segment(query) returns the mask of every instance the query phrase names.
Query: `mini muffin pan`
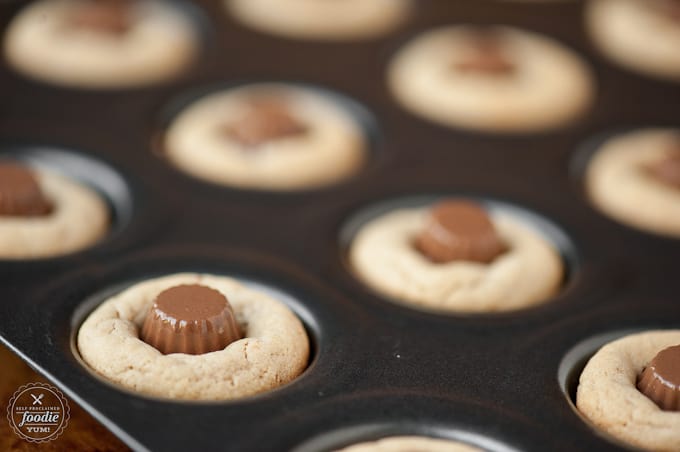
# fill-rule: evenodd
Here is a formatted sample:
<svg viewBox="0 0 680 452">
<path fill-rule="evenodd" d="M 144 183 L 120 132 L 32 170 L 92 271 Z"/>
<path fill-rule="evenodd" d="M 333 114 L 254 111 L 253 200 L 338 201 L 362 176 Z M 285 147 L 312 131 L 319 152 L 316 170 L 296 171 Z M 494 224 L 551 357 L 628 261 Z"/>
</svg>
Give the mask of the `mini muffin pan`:
<svg viewBox="0 0 680 452">
<path fill-rule="evenodd" d="M 95 91 L 61 88 L 31 81 L 0 62 L 0 156 L 16 157 L 66 174 L 94 187 L 110 202 L 115 223 L 109 236 L 95 247 L 62 257 L 30 261 L 0 261 L 0 339 L 135 450 L 324 451 L 388 435 L 417 434 L 458 439 L 492 451 L 622 450 L 626 447 L 595 430 L 574 408 L 575 383 L 585 361 L 604 340 L 630 330 L 680 327 L 679 241 L 635 230 L 605 217 L 590 205 L 582 187 L 583 160 L 597 138 L 617 130 L 645 126 L 678 126 L 680 91 L 677 85 L 628 72 L 604 60 L 584 33 L 581 2 L 542 2 L 421 0 L 408 22 L 386 37 L 351 43 L 286 40 L 250 30 L 229 18 L 218 0 L 196 0 L 205 45 L 196 63 L 178 79 L 139 89 Z M 270 392 L 237 401 L 175 402 L 141 396 L 111 385 L 89 371 L 79 358 L 74 339 L 82 319 L 107 295 L 133 282 L 182 270 L 232 275 L 272 290 L 304 321 L 313 347 L 308 368 L 296 381 Z M 468 196 L 519 208 L 560 248 L 569 272 L 560 293 L 545 304 L 512 313 L 468 315 L 426 312 L 391 302 L 359 282 L 345 260 L 348 236 L 375 205 L 445 195 Z M 230 189 L 197 180 L 172 167 L 158 151 L 158 137 L 178 101 L 216 86 L 262 80 L 291 81 L 330 90 L 355 101 L 372 150 L 366 167 L 350 179 L 323 189 L 284 193 Z M 519 135 L 490 134 L 443 128 L 400 109 L 385 85 L 385 70 L 390 57 L 412 36 L 436 26 L 455 23 L 508 24 L 550 35 L 580 53 L 595 71 L 598 89 L 593 108 L 572 125 L 542 133 Z M 3 30 L 24 2 L 2 2 L 0 24 Z"/>
</svg>

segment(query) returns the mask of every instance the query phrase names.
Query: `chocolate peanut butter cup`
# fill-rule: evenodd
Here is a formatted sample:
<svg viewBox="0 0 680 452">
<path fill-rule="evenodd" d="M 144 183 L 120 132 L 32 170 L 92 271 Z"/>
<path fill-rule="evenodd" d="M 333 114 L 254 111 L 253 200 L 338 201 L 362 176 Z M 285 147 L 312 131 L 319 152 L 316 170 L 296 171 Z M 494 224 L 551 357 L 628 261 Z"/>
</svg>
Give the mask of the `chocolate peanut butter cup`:
<svg viewBox="0 0 680 452">
<path fill-rule="evenodd" d="M 488 263 L 504 252 L 506 248 L 485 210 L 475 203 L 469 201 L 451 200 L 446 200 L 435 205 L 431 208 L 426 225 L 416 239 L 415 244 L 417 249 L 431 260 L 438 263 L 444 263 L 457 260 L 463 260 Z"/>
<path fill-rule="evenodd" d="M 651 164 L 646 167 L 648 174 L 649 174 L 658 181 L 675 188 L 680 189 L 680 136 L 670 149 L 667 155 L 662 159 Z"/>
<path fill-rule="evenodd" d="M 156 298 L 145 320 L 140 336 L 143 341 L 151 345 L 164 354 L 178 353 L 201 354 L 223 349 L 233 342 L 243 337 L 231 307 L 226 297 L 216 289 L 196 284 L 174 286 L 163 291 Z"/>
<path fill-rule="evenodd" d="M 659 352 L 643 371 L 638 378 L 637 387 L 643 394 L 656 403 L 662 410 L 671 411 L 680 411 L 680 344 L 669 347 Z"/>
<path fill-rule="evenodd" d="M 649 6 L 654 9 L 655 9 L 658 14 L 671 19 L 678 22 L 680 26 L 680 0 L 649 0 Z"/>
<path fill-rule="evenodd" d="M 507 76 L 512 74 L 517 69 L 505 50 L 505 43 L 501 33 L 491 30 L 481 28 L 469 34 L 469 52 L 463 57 L 454 62 L 453 66 L 456 71 L 464 73 L 471 73 L 483 75 L 502 76 Z"/>
<path fill-rule="evenodd" d="M 81 6 L 73 13 L 69 25 L 78 28 L 88 29 L 114 35 L 120 35 L 126 33 L 131 26 L 132 20 L 131 8 L 134 0 L 85 0 Z"/>
<path fill-rule="evenodd" d="M 224 132 L 232 139 L 238 142 L 246 148 L 252 149 L 268 142 L 283 138 L 299 135 L 306 133 L 307 128 L 294 117 L 285 103 L 282 99 L 259 98 L 253 98 L 249 100 L 247 110 L 241 117 L 225 126 Z"/>
<path fill-rule="evenodd" d="M 44 195 L 36 178 L 30 169 L 18 164 L 6 162 L 0 162 L 0 216 L 34 217 L 48 215 L 53 209 L 52 204 Z"/>
</svg>

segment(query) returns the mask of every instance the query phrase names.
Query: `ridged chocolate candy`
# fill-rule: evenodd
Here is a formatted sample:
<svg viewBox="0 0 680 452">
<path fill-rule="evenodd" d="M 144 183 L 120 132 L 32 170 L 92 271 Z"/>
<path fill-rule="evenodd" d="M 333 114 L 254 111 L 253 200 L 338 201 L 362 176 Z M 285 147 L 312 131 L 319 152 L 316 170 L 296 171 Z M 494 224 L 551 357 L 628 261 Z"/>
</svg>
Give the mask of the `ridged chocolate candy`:
<svg viewBox="0 0 680 452">
<path fill-rule="evenodd" d="M 637 386 L 639 390 L 658 405 L 661 409 L 669 411 L 680 411 L 680 345 L 675 345 L 667 348 L 658 353 L 641 374 L 638 378 Z"/>
<path fill-rule="evenodd" d="M 140 338 L 164 354 L 176 353 L 201 354 L 221 350 L 231 343 L 241 338 L 242 334 L 227 298 L 220 291 L 201 285 L 193 284 L 175 286 L 165 290 L 158 295 L 145 319 Z"/>
<path fill-rule="evenodd" d="M 506 247 L 496 231 L 485 210 L 477 204 L 468 201 L 456 200 L 447 200 L 434 205 L 431 209 L 426 225 L 416 239 L 415 245 L 421 252 L 431 260 L 438 263 L 443 263 L 458 260 L 474 261 L 485 263 L 490 262 L 505 251 Z"/>
<path fill-rule="evenodd" d="M 51 203 L 44 195 L 37 180 L 30 169 L 24 166 L 13 163 L 5 162 L 0 164 L 0 216 L 30 217 L 47 215 L 52 211 L 53 207 Z"/>
<path fill-rule="evenodd" d="M 226 125 L 225 131 L 228 136 L 247 148 L 254 148 L 268 142 L 287 137 L 304 134 L 307 128 L 292 116 L 288 108 L 282 99 L 263 98 L 250 98 L 246 113 L 235 121 Z"/>
</svg>

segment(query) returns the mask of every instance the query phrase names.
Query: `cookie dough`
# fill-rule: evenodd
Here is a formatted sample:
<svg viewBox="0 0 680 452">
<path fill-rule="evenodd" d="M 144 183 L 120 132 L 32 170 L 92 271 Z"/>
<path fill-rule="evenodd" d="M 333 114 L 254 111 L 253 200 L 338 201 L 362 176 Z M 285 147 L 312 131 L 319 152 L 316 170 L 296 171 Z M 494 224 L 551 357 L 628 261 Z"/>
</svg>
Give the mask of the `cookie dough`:
<svg viewBox="0 0 680 452">
<path fill-rule="evenodd" d="M 28 217 L 9 215 L 0 215 L 0 259 L 29 259 L 50 257 L 77 251 L 92 245 L 99 240 L 107 233 L 110 223 L 110 213 L 107 205 L 95 191 L 85 186 L 54 173 L 38 169 L 32 169 L 42 192 L 52 205 L 51 213 L 45 215 Z"/>
<path fill-rule="evenodd" d="M 414 240 L 428 222 L 428 208 L 412 208 L 395 210 L 374 219 L 365 224 L 356 235 L 349 250 L 350 262 L 358 277 L 377 291 L 399 302 L 418 307 L 445 311 L 466 312 L 488 312 L 514 310 L 544 302 L 557 292 L 562 282 L 564 272 L 561 258 L 558 252 L 542 235 L 508 212 L 490 212 L 494 226 L 509 249 L 488 264 L 462 260 L 445 263 L 436 263 L 425 257 L 414 245 Z"/>
<path fill-rule="evenodd" d="M 673 0 L 593 0 L 588 3 L 586 16 L 588 29 L 595 43 L 605 55 L 619 64 L 633 70 L 652 76 L 680 81 L 680 17 L 680 3 Z"/>
<path fill-rule="evenodd" d="M 394 56 L 388 68 L 388 82 L 393 94 L 403 107 L 418 115 L 446 126 L 504 132 L 527 132 L 551 128 L 562 125 L 583 114 L 591 103 L 594 95 L 594 83 L 590 69 L 578 55 L 552 39 L 530 32 L 503 26 L 482 27 L 466 25 L 440 27 L 416 37 Z"/>
<path fill-rule="evenodd" d="M 614 137 L 605 142 L 589 161 L 585 176 L 586 190 L 593 203 L 606 214 L 617 220 L 629 225 L 652 232 L 676 237 L 680 237 L 680 188 L 662 182 L 650 174 L 648 168 L 664 158 L 677 146 L 680 153 L 680 129 L 644 129 L 630 132 Z"/>
<path fill-rule="evenodd" d="M 330 1 L 306 0 L 225 0 L 226 7 L 235 18 L 249 27 L 268 33 L 294 38 L 324 40 L 349 40 L 375 37 L 388 33 L 406 19 L 413 6 L 411 0 L 352 0 Z"/>
<path fill-rule="evenodd" d="M 236 399 L 271 390 L 296 378 L 307 366 L 309 354 L 309 343 L 303 324 L 283 303 L 262 292 L 247 287 L 228 277 L 187 273 L 156 278 L 136 284 L 105 301 L 91 313 L 79 329 L 77 340 L 78 349 L 83 359 L 93 370 L 106 379 L 129 390 L 149 396 L 177 399 L 206 400 Z M 231 343 L 223 350 L 197 355 L 178 353 L 165 355 L 139 338 L 140 330 L 151 305 L 158 294 L 168 288 L 185 284 L 199 284 L 219 291 L 227 297 L 245 338 Z"/>
<path fill-rule="evenodd" d="M 397 436 L 386 438 L 371 442 L 366 442 L 350 446 L 342 449 L 336 452 L 481 452 L 481 449 L 451 440 L 414 436 Z"/>
<path fill-rule="evenodd" d="M 97 2 L 123 2 L 123 0 L 40 0 L 27 5 L 11 22 L 5 36 L 4 49 L 7 60 L 15 69 L 33 78 L 54 84 L 88 88 L 113 88 L 152 83 L 172 77 L 187 67 L 198 51 L 199 37 L 189 17 L 168 2 L 156 0 L 143 0 L 129 1 L 129 17 L 126 24 L 116 24 L 101 16 L 106 13 L 90 13 L 86 21 L 82 16 L 83 8 L 97 8 Z"/>
<path fill-rule="evenodd" d="M 657 451 L 677 451 L 680 446 L 680 412 L 664 411 L 635 387 L 637 377 L 658 352 L 667 347 L 680 344 L 680 330 L 657 330 L 630 335 L 605 345 L 591 358 L 581 375 L 577 393 L 577 407 L 582 414 L 598 427 L 616 438 L 634 446 Z"/>
<path fill-rule="evenodd" d="M 219 184 L 244 188 L 274 190 L 289 190 L 311 188 L 334 183 L 355 173 L 364 163 L 366 151 L 362 128 L 345 108 L 330 96 L 316 90 L 288 84 L 265 83 L 246 85 L 207 95 L 191 104 L 174 119 L 167 130 L 164 143 L 166 156 L 174 165 L 196 177 Z"/>
</svg>

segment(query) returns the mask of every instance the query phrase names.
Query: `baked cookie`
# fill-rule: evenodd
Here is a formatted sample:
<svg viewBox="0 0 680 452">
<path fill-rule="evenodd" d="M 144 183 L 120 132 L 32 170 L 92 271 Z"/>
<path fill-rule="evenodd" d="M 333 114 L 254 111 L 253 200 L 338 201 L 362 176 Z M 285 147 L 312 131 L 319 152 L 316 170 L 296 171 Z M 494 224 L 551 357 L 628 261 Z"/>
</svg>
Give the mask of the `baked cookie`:
<svg viewBox="0 0 680 452">
<path fill-rule="evenodd" d="M 450 440 L 417 436 L 397 436 L 380 439 L 376 441 L 360 443 L 342 449 L 336 452 L 481 452 L 481 449 L 465 444 Z"/>
<path fill-rule="evenodd" d="M 625 133 L 607 140 L 594 155 L 588 164 L 585 176 L 586 189 L 591 200 L 599 209 L 609 216 L 628 225 L 652 232 L 676 237 L 680 237 L 680 129 L 645 129 Z"/>
<path fill-rule="evenodd" d="M 562 125 L 583 114 L 592 101 L 594 93 L 594 84 L 590 69 L 578 55 L 552 39 L 530 32 L 503 26 L 487 26 L 456 25 L 439 28 L 416 37 L 394 56 L 388 68 L 388 82 L 394 96 L 405 108 L 418 115 L 446 126 L 504 132 L 522 132 L 546 129 Z"/>
<path fill-rule="evenodd" d="M 629 335 L 603 346 L 588 362 L 581 375 L 577 392 L 577 407 L 581 413 L 599 428 L 618 439 L 634 446 L 657 451 L 677 451 L 680 447 L 680 349 L 680 330 L 658 330 Z M 652 382 L 656 378 L 662 383 L 655 386 L 665 393 L 659 400 L 659 406 L 653 399 L 659 395 Z"/>
<path fill-rule="evenodd" d="M 198 51 L 199 37 L 191 20 L 175 6 L 161 0 L 39 0 L 25 7 L 11 23 L 5 35 L 4 49 L 8 62 L 17 70 L 33 78 L 54 84 L 88 88 L 113 88 L 152 83 L 172 77 L 187 67 Z"/>
<path fill-rule="evenodd" d="M 588 29 L 595 43 L 605 55 L 619 64 L 633 70 L 652 76 L 680 81 L 680 18 L 680 0 L 593 0 L 588 3 L 586 13 Z"/>
<path fill-rule="evenodd" d="M 77 251 L 92 245 L 106 234 L 110 223 L 110 214 L 106 203 L 93 190 L 59 175 L 6 161 L 0 161 L 0 259 L 25 259 L 49 257 Z"/>
<path fill-rule="evenodd" d="M 316 90 L 288 84 L 264 83 L 241 86 L 210 94 L 196 101 L 178 115 L 167 129 L 164 144 L 166 156 L 177 167 L 199 178 L 219 184 L 245 188 L 273 190 L 288 190 L 310 188 L 330 184 L 351 175 L 361 167 L 365 159 L 366 149 L 362 128 L 347 110 L 331 96 Z"/>
<path fill-rule="evenodd" d="M 348 40 L 370 38 L 386 34 L 404 21 L 413 7 L 411 0 L 353 0 L 331 1 L 303 0 L 224 0 L 227 8 L 236 19 L 248 26 L 260 31 L 292 38 L 324 40 Z"/>
<path fill-rule="evenodd" d="M 564 275 L 562 260 L 557 250 L 539 233 L 524 222 L 509 213 L 501 211 L 486 212 L 483 208 L 469 201 L 447 200 L 428 208 L 397 209 L 371 220 L 360 229 L 351 244 L 349 252 L 350 262 L 358 277 L 379 292 L 399 302 L 418 307 L 444 311 L 465 312 L 488 312 L 514 310 L 544 302 L 558 291 Z"/>
<path fill-rule="evenodd" d="M 177 399 L 206 400 L 236 399 L 271 390 L 294 379 L 306 368 L 309 355 L 309 343 L 303 324 L 283 303 L 260 291 L 247 287 L 228 277 L 194 274 L 176 274 L 141 282 L 106 300 L 93 311 L 79 329 L 77 340 L 78 349 L 84 361 L 97 373 L 106 379 L 129 390 L 149 396 Z"/>
</svg>

